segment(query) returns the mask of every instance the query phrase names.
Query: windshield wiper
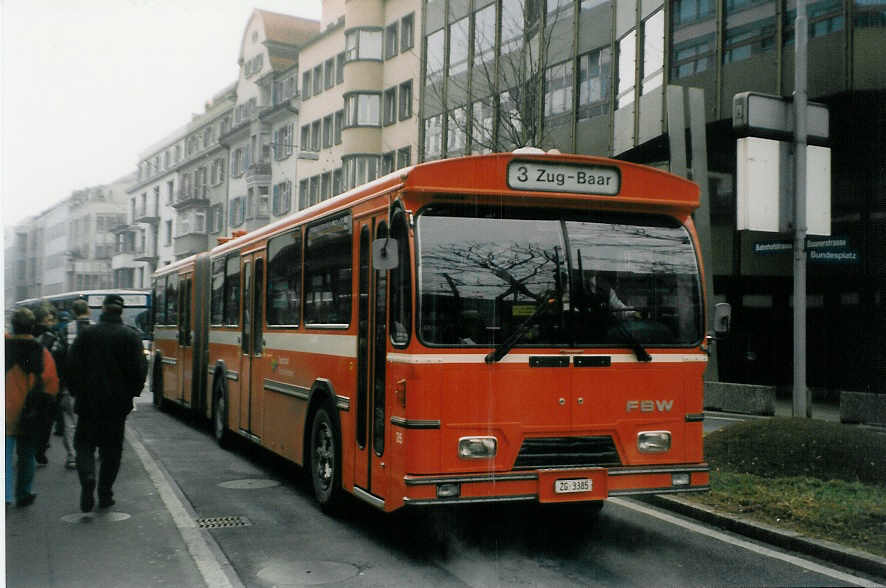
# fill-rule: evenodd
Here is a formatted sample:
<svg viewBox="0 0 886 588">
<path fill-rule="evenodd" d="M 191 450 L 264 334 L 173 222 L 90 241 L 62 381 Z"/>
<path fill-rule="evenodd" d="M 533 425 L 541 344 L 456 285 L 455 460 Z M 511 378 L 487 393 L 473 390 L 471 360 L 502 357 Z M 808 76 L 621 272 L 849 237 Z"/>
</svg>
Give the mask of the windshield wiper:
<svg viewBox="0 0 886 588">
<path fill-rule="evenodd" d="M 653 359 L 636 337 L 625 327 L 625 320 L 617 316 L 617 313 L 622 311 L 610 309 L 610 313 L 614 321 L 619 333 L 625 337 L 626 341 L 632 348 L 639 362 L 651 362 Z"/>
<path fill-rule="evenodd" d="M 546 309 L 558 301 L 557 297 L 551 294 L 546 294 L 536 306 L 531 315 L 523 322 L 505 339 L 500 343 L 489 353 L 485 357 L 485 363 L 492 363 L 500 361 L 516 344 L 529 329 L 533 321 Z"/>
</svg>

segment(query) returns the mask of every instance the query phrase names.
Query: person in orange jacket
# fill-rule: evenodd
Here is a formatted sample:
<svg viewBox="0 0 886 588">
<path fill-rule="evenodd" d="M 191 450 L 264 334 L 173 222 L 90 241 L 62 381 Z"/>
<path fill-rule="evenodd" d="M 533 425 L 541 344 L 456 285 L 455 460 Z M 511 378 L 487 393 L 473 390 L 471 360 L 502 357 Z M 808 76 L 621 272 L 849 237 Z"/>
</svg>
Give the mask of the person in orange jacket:
<svg viewBox="0 0 886 588">
<path fill-rule="evenodd" d="M 19 421 L 28 391 L 33 387 L 38 378 L 42 378 L 45 392 L 55 397 L 58 393 L 59 380 L 52 355 L 33 337 L 36 321 L 33 313 L 28 308 L 19 308 L 13 314 L 11 319 L 12 335 L 5 336 L 5 354 L 6 376 L 5 382 L 6 434 L 6 483 L 5 490 L 7 507 L 11 505 L 14 495 L 16 506 L 23 507 L 32 505 L 37 496 L 32 492 L 36 454 L 39 435 L 27 434 L 19 429 Z M 15 467 L 15 478 L 13 478 L 13 455 L 17 456 Z"/>
</svg>

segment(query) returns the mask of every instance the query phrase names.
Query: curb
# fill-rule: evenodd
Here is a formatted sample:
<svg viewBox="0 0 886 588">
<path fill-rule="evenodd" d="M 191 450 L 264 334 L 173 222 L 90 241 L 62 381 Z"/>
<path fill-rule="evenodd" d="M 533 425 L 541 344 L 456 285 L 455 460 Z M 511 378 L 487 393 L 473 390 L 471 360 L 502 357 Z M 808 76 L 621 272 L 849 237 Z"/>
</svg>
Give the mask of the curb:
<svg viewBox="0 0 886 588">
<path fill-rule="evenodd" d="M 886 578 L 886 558 L 881 557 L 829 541 L 811 538 L 797 532 L 780 529 L 761 523 L 749 521 L 735 515 L 723 513 L 705 506 L 698 505 L 677 497 L 660 495 L 654 495 L 645 497 L 635 497 L 643 501 L 706 523 L 715 525 L 736 533 L 793 551 L 808 555 L 858 571 Z"/>
</svg>

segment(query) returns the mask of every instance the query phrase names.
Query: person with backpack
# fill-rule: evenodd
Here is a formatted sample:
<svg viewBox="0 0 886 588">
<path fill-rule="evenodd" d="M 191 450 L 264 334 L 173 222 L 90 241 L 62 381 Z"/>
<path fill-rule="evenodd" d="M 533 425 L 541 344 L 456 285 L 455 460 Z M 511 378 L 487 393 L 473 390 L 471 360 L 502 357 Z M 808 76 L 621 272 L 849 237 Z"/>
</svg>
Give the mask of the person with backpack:
<svg viewBox="0 0 886 588">
<path fill-rule="evenodd" d="M 59 389 L 60 393 L 57 400 L 61 400 L 64 389 L 64 372 L 65 360 L 68 348 L 66 338 L 60 336 L 54 328 L 56 323 L 56 313 L 54 308 L 48 304 L 37 308 L 34 312 L 36 323 L 34 334 L 39 343 L 51 353 L 60 379 Z M 53 419 L 48 425 L 39 443 L 35 458 L 38 465 L 46 465 L 48 461 L 46 453 L 50 445 L 50 438 L 59 408 L 57 405 L 53 413 Z M 65 440 L 68 460 L 73 461 L 74 457 L 72 445 Z"/>
<path fill-rule="evenodd" d="M 112 488 L 119 470 L 122 452 L 126 418 L 133 407 L 133 398 L 141 394 L 147 373 L 147 365 L 140 338 L 135 330 L 122 323 L 124 300 L 120 295 L 112 294 L 105 297 L 102 312 L 98 323 L 85 329 L 76 339 L 68 354 L 67 381 L 76 401 L 75 408 L 78 418 L 75 439 L 77 467 L 81 485 L 80 507 L 83 512 L 90 512 L 95 505 L 96 482 L 100 508 L 107 508 L 115 504 Z M 101 465 L 96 478 L 95 449 L 99 450 Z"/>
<path fill-rule="evenodd" d="M 45 399 L 57 396 L 59 383 L 55 363 L 50 353 L 33 337 L 36 321 L 33 313 L 28 308 L 20 308 L 14 312 L 11 319 L 12 335 L 7 334 L 5 338 L 5 355 L 6 375 L 5 384 L 6 440 L 5 494 L 7 507 L 11 505 L 14 499 L 18 507 L 30 506 L 36 500 L 36 494 L 32 493 L 35 465 L 35 455 L 47 423 L 51 423 L 51 402 Z M 13 457 L 17 458 L 13 467 Z"/>
</svg>

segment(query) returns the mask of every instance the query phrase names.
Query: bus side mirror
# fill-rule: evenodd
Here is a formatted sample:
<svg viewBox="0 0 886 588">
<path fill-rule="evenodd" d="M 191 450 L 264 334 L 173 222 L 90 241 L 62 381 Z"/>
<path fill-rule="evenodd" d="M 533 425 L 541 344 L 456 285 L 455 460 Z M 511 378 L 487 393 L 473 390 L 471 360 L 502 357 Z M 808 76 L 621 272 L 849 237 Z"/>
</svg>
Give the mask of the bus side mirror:
<svg viewBox="0 0 886 588">
<path fill-rule="evenodd" d="M 714 308 L 713 329 L 717 338 L 722 338 L 727 336 L 730 330 L 731 316 L 731 305 L 728 303 L 717 303 Z"/>
<path fill-rule="evenodd" d="M 372 244 L 372 257 L 374 269 L 382 271 L 394 269 L 398 266 L 399 257 L 398 256 L 398 242 L 390 238 L 381 238 L 375 240 Z"/>
</svg>

